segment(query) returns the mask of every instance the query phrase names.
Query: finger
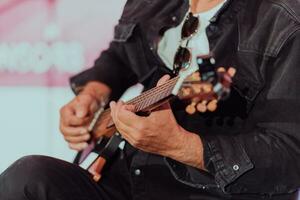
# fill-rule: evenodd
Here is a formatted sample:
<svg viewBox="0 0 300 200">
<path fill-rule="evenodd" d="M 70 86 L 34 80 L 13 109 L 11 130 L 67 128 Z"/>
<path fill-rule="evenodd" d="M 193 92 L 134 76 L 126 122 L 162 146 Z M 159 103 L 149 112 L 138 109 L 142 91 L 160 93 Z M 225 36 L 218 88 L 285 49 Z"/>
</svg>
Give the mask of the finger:
<svg viewBox="0 0 300 200">
<path fill-rule="evenodd" d="M 143 150 L 144 144 L 143 139 L 143 135 L 137 130 L 121 122 L 118 122 L 117 128 L 119 132 L 125 140 L 133 146 L 142 150 Z"/>
<path fill-rule="evenodd" d="M 164 76 L 160 78 L 157 84 L 157 86 L 163 85 L 164 83 L 170 79 L 170 75 L 164 75 Z"/>
<path fill-rule="evenodd" d="M 86 147 L 89 145 L 85 142 L 81 143 L 69 143 L 69 148 L 75 150 L 80 151 L 86 148 Z"/>
<path fill-rule="evenodd" d="M 130 104 L 126 104 L 122 101 L 120 101 L 117 103 L 113 101 L 111 102 L 110 103 L 110 107 L 113 106 L 114 108 L 122 106 L 124 106 L 124 107 L 126 110 L 134 112 L 135 110 L 135 105 Z"/>
<path fill-rule="evenodd" d="M 117 117 L 119 111 L 120 111 L 122 105 L 123 107 L 124 103 L 121 101 L 116 102 L 118 103 L 114 102 L 111 102 L 112 108 L 111 106 L 112 111 L 112 115 L 113 119 Z"/>
<path fill-rule="evenodd" d="M 114 120 L 115 117 L 116 107 L 116 102 L 115 101 L 111 101 L 109 105 L 110 105 L 111 112 L 111 116 Z"/>
<path fill-rule="evenodd" d="M 75 108 L 75 111 L 76 117 L 81 118 L 83 118 L 87 116 L 89 112 L 89 105 L 88 105 L 85 103 L 78 103 L 77 105 L 76 103 L 74 110 Z"/>
<path fill-rule="evenodd" d="M 85 135 L 75 136 L 65 136 L 64 138 L 67 142 L 72 143 L 78 143 L 87 142 L 90 138 L 91 137 L 90 134 L 83 134 Z"/>
<path fill-rule="evenodd" d="M 128 126 L 133 127 L 135 129 L 139 129 L 140 125 L 145 123 L 146 118 L 144 117 L 139 116 L 132 112 L 127 110 L 125 105 L 121 105 L 118 109 L 115 116 L 115 119 L 120 121 Z"/>
<path fill-rule="evenodd" d="M 60 117 L 61 121 L 62 121 L 66 122 L 66 118 L 67 119 L 71 116 L 73 116 L 75 112 L 74 111 L 70 105 L 67 105 L 63 106 L 60 110 Z"/>
<path fill-rule="evenodd" d="M 126 141 L 127 141 L 131 144 L 133 145 L 136 144 L 136 137 L 140 136 L 139 135 L 139 133 L 132 127 L 128 126 L 122 122 L 117 119 L 115 119 L 115 124 L 118 131 Z"/>
<path fill-rule="evenodd" d="M 111 104 L 113 112 L 112 116 L 116 127 L 119 132 L 126 141 L 127 141 L 132 145 L 136 147 L 140 147 L 141 145 L 140 141 L 141 141 L 142 136 L 140 132 L 141 127 L 137 126 L 142 124 L 142 122 L 137 120 L 143 118 L 136 115 L 132 112 L 125 109 L 127 106 L 121 103 L 113 104 L 115 103 Z M 136 123 L 129 123 L 122 119 L 123 114 L 126 120 L 126 116 L 129 117 L 129 121 L 132 117 L 138 119 L 132 119 Z"/>
<path fill-rule="evenodd" d="M 116 104 L 115 108 L 114 109 L 114 119 L 117 119 L 120 111 L 121 111 L 121 107 L 123 106 L 123 102 L 122 101 L 118 101 Z"/>
<path fill-rule="evenodd" d="M 135 105 L 125 105 L 123 106 L 125 110 L 127 110 L 131 112 L 135 112 Z"/>
<path fill-rule="evenodd" d="M 66 126 L 63 124 L 60 125 L 60 131 L 64 134 L 62 135 L 69 136 L 78 136 L 86 134 L 88 134 L 88 132 L 87 127 L 74 127 Z"/>
<path fill-rule="evenodd" d="M 79 118 L 83 118 L 93 113 L 92 110 L 96 110 L 98 106 L 98 104 L 95 98 L 89 95 L 83 94 L 84 95 L 79 95 L 75 100 L 74 104 L 75 104 L 74 108 L 76 116 Z"/>
<path fill-rule="evenodd" d="M 142 117 L 137 116 L 137 115 L 132 112 L 125 109 L 127 107 L 123 102 L 119 102 L 117 103 L 113 102 L 110 104 L 112 111 L 112 117 L 117 129 L 121 132 L 120 133 L 122 132 L 124 136 L 129 139 L 130 138 L 134 138 L 134 133 L 136 133 L 138 129 L 139 131 L 139 125 L 144 122 L 142 122 Z"/>
<path fill-rule="evenodd" d="M 120 109 L 121 109 L 120 105 L 121 105 L 119 102 L 117 103 L 113 101 L 110 104 L 111 111 L 111 115 L 113 120 L 115 124 L 117 129 L 121 132 L 125 132 L 129 131 L 127 129 L 129 128 L 123 129 L 122 127 L 124 126 L 125 127 L 122 122 L 118 119 L 118 114 Z M 129 112 L 131 111 L 126 111 Z"/>
<path fill-rule="evenodd" d="M 99 106 L 97 101 L 93 101 L 90 105 L 89 107 L 89 111 L 91 115 L 93 114 L 98 110 Z"/>
<path fill-rule="evenodd" d="M 88 122 L 89 119 L 88 118 L 84 118 L 84 119 L 76 117 L 75 112 L 72 106 L 65 106 L 61 109 L 60 113 L 61 117 L 61 122 L 66 126 L 79 126 L 83 125 Z"/>
<path fill-rule="evenodd" d="M 64 124 L 68 125 L 69 126 L 81 126 L 86 125 L 91 121 L 91 117 L 79 118 L 75 116 L 69 116 L 69 117 L 65 119 Z"/>
</svg>

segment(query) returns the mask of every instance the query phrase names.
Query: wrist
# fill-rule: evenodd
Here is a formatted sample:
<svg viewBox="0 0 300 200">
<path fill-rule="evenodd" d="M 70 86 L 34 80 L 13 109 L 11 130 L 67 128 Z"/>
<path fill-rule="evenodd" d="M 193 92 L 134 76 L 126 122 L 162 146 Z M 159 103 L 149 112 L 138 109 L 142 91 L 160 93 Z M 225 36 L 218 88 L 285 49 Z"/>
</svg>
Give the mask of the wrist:
<svg viewBox="0 0 300 200">
<path fill-rule="evenodd" d="M 102 83 L 94 81 L 92 81 L 85 85 L 84 87 L 79 94 L 80 95 L 89 95 L 96 99 L 99 103 L 105 96 L 105 98 L 109 97 L 110 93 L 111 93 L 111 89 L 106 85 Z"/>
<path fill-rule="evenodd" d="M 176 150 L 171 153 L 167 156 L 174 160 L 176 160 L 187 165 L 200 169 L 205 170 L 203 156 L 203 145 L 200 137 L 196 134 L 188 131 L 180 127 L 180 137 Z"/>
</svg>

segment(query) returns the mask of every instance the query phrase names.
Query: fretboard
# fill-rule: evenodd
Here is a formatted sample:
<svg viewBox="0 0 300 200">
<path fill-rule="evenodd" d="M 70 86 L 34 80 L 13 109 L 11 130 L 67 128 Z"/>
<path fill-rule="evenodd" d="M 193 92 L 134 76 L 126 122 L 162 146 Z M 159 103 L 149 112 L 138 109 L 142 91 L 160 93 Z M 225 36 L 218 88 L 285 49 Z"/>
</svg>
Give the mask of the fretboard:
<svg viewBox="0 0 300 200">
<path fill-rule="evenodd" d="M 178 76 L 167 81 L 167 82 L 162 85 L 153 88 L 144 92 L 140 95 L 126 102 L 127 105 L 134 105 L 135 107 L 135 112 L 144 111 L 148 108 L 157 103 L 171 96 L 174 88 L 179 78 Z M 101 113 L 95 116 L 93 120 L 94 122 L 91 123 L 91 128 L 89 129 L 93 130 L 98 122 L 100 125 L 103 119 L 104 122 L 106 118 L 110 116 L 110 108 L 108 108 Z M 111 120 L 107 126 L 107 127 L 111 127 L 115 124 Z M 99 119 L 100 117 L 100 121 L 98 121 Z"/>
<path fill-rule="evenodd" d="M 125 103 L 135 105 L 135 111 L 137 112 L 142 111 L 147 108 L 171 96 L 172 95 L 172 91 L 179 77 L 176 77 L 169 80 L 165 83 L 163 85 L 157 86 L 151 89 L 144 92 L 140 95 L 127 102 Z"/>
</svg>

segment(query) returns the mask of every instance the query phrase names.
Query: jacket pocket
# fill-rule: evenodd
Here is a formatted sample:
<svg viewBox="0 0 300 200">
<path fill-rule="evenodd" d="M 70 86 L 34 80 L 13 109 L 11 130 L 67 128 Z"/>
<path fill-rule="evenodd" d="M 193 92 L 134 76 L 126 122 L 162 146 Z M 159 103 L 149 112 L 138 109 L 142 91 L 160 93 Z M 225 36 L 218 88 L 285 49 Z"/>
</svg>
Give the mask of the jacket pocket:
<svg viewBox="0 0 300 200">
<path fill-rule="evenodd" d="M 118 42 L 125 42 L 131 37 L 136 26 L 136 25 L 137 24 L 128 22 L 129 23 L 124 23 L 122 22 L 115 26 L 114 32 L 114 36 L 113 41 Z"/>
<path fill-rule="evenodd" d="M 232 86 L 234 90 L 236 90 L 241 97 L 245 99 L 247 103 L 246 108 L 246 113 L 249 113 L 253 105 L 255 100 L 261 91 L 263 87 L 263 84 L 259 83 L 237 73 L 237 75 L 233 78 L 233 82 Z"/>
<path fill-rule="evenodd" d="M 245 77 L 239 76 L 237 76 L 233 78 L 233 83 L 232 85 L 235 90 L 243 97 L 247 100 L 251 102 L 254 101 L 257 96 L 261 90 L 262 88 L 261 84 L 255 83 L 257 82 L 252 81 Z"/>
</svg>

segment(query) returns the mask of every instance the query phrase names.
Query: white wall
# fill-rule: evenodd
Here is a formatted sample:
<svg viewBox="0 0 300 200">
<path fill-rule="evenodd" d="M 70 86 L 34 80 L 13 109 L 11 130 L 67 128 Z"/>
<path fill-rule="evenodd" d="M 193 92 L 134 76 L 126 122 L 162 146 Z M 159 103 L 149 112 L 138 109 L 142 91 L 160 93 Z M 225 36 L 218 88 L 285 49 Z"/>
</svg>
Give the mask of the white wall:
<svg viewBox="0 0 300 200">
<path fill-rule="evenodd" d="M 17 159 L 25 155 L 40 154 L 52 156 L 70 161 L 74 158 L 74 151 L 69 150 L 59 131 L 59 108 L 74 96 L 69 88 L 22 87 L 0 87 L 0 169 L 0 173 Z"/>
<path fill-rule="evenodd" d="M 71 100 L 74 96 L 70 89 L 67 87 L 56 88 L 34 87 L 0 87 L 0 169 L 0 173 L 17 159 L 23 156 L 35 154 L 46 155 L 69 161 L 72 161 L 76 153 L 75 151 L 69 149 L 59 130 L 59 111 L 62 106 Z M 142 89 L 142 85 L 137 85 L 126 92 L 122 99 L 126 101 L 134 96 L 138 95 Z"/>
</svg>

